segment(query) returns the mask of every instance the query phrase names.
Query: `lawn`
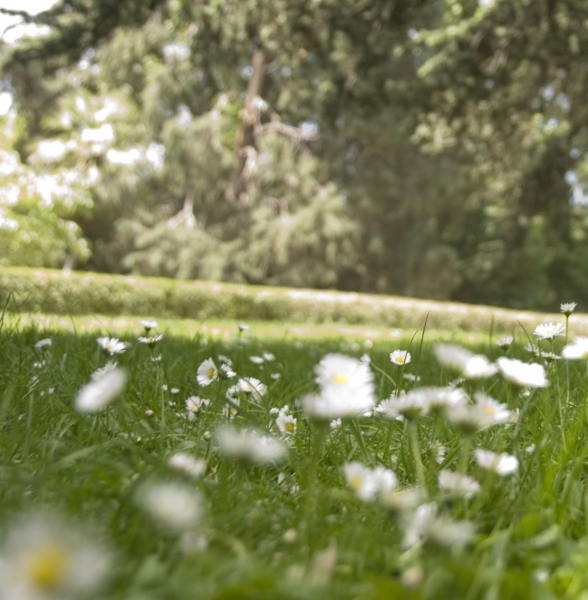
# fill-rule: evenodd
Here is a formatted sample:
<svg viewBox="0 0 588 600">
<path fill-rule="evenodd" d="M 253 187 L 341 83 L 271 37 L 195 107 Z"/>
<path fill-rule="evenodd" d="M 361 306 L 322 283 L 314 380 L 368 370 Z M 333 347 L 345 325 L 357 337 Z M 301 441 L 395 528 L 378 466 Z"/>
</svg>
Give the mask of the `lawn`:
<svg viewBox="0 0 588 600">
<path fill-rule="evenodd" d="M 0 521 L 3 533 L 0 549 L 0 598 L 208 599 L 386 598 L 588 598 L 586 379 L 586 363 L 581 360 L 559 360 L 565 337 L 529 336 L 539 356 L 524 348 L 529 341 L 522 332 L 508 350 L 499 348 L 491 332 L 479 337 L 423 330 L 342 338 L 340 329 L 316 338 L 293 334 L 290 328 L 274 324 L 274 334 L 220 322 L 217 335 L 201 326 L 194 330 L 174 322 L 148 332 L 130 319 L 123 328 L 103 321 L 99 333 L 77 321 L 5 317 L 0 332 Z M 517 363 L 496 361 L 502 357 L 541 365 L 530 375 Z M 458 342 L 489 361 L 437 342 Z M 117 334 L 126 347 L 103 339 L 101 348 L 96 339 Z M 161 329 L 164 338 L 150 344 L 137 340 L 155 336 Z M 548 381 L 536 378 L 540 368 Z"/>
</svg>

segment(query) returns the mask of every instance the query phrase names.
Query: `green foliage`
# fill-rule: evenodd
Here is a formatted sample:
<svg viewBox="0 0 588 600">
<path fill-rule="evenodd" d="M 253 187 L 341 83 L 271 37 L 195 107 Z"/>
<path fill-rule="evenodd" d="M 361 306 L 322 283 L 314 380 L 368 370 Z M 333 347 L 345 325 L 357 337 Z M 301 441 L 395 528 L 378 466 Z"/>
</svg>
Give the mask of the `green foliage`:
<svg viewBox="0 0 588 600">
<path fill-rule="evenodd" d="M 3 268 L 0 272 L 0 306 L 7 304 L 9 311 L 69 315 L 133 315 L 145 317 L 188 318 L 203 321 L 207 319 L 222 319 L 379 325 L 404 328 L 418 328 L 424 321 L 433 329 L 512 333 L 522 325 L 529 331 L 538 320 L 558 320 L 557 316 L 479 306 L 363 294 L 305 290 L 196 281 L 188 281 L 74 272 L 65 275 L 59 271 L 37 269 Z M 588 321 L 580 315 L 574 315 L 575 327 L 579 333 L 588 333 Z"/>
<path fill-rule="evenodd" d="M 308 4 L 287 1 L 197 2 L 163 0 L 111 8 L 108 0 L 59 4 L 31 20 L 52 25 L 51 36 L 23 41 L 13 50 L 3 46 L 1 61 L 16 93 L 22 126 L 13 146 L 39 172 L 76 168 L 93 203 L 92 212 L 77 209 L 66 217 L 79 225 L 93 252 L 87 267 L 99 271 L 388 293 L 546 310 L 555 303 L 581 297 L 588 290 L 588 281 L 581 267 L 588 253 L 588 176 L 584 52 L 588 11 L 581 0 L 566 0 L 546 10 L 541 2 L 480 2 L 476 0 L 376 2 L 322 0 Z M 56 266 L 64 257 L 31 248 L 28 260 L 13 251 L 13 263 Z M 61 141 L 68 149 L 57 161 L 38 160 L 41 140 Z"/>
<path fill-rule="evenodd" d="M 50 267 L 60 266 L 73 257 L 82 262 L 88 259 L 90 252 L 87 241 L 83 238 L 81 229 L 74 219 L 75 215 L 88 214 L 92 206 L 92 199 L 85 188 L 88 178 L 74 169 L 54 169 L 41 175 L 35 168 L 21 163 L 19 155 L 11 148 L 12 137 L 5 132 L 10 128 L 6 119 L 0 118 L 0 127 L 4 127 L 4 133 L 0 133 L 0 174 L 2 178 L 2 187 L 0 191 L 0 265 L 20 265 Z"/>
</svg>

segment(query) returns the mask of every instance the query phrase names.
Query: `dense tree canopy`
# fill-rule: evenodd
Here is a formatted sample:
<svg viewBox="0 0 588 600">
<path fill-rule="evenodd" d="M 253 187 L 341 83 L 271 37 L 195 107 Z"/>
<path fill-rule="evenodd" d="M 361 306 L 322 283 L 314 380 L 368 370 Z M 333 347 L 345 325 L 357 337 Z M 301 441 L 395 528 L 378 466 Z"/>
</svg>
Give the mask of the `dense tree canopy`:
<svg viewBox="0 0 588 600">
<path fill-rule="evenodd" d="M 197 2 L 178 0 L 72 0 L 25 19 L 50 26 L 50 34 L 1 48 L 5 85 L 14 90 L 19 115 L 3 145 L 23 169 L 48 177 L 69 176 L 76 202 L 45 204 L 38 197 L 1 204 L 4 218 L 12 221 L 11 262 L 61 265 L 65 260 L 99 270 L 299 286 L 331 287 L 542 308 L 581 296 L 588 283 L 583 267 L 588 256 L 586 200 L 588 138 L 585 119 L 588 69 L 582 60 L 588 45 L 588 7 L 579 0 L 546 1 L 454 0 L 387 1 L 337 0 L 202 0 Z M 53 250 L 39 254 L 23 235 L 35 229 Z M 43 227 L 34 219 L 43 212 Z"/>
</svg>

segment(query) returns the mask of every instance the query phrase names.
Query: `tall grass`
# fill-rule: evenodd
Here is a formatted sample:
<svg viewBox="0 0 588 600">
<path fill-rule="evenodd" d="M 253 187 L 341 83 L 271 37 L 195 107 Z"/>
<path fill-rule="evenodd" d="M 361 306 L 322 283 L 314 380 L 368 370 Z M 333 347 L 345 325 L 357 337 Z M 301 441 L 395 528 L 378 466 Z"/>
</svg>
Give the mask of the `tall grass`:
<svg viewBox="0 0 588 600">
<path fill-rule="evenodd" d="M 300 409 L 299 398 L 316 390 L 314 367 L 326 354 L 342 351 L 338 342 L 257 341 L 247 332 L 229 342 L 165 337 L 152 349 L 128 335 L 129 350 L 110 359 L 97 347 L 96 336 L 5 325 L 0 334 L 0 522 L 6 532 L 25 514 L 57 514 L 88 531 L 116 556 L 99 597 L 107 599 L 214 598 L 468 598 L 581 598 L 588 594 L 587 458 L 586 369 L 584 362 L 556 360 L 545 364 L 551 387 L 524 392 L 497 374 L 480 382 L 458 381 L 435 360 L 428 333 L 369 348 L 345 346 L 344 354 L 370 357 L 377 399 L 396 398 L 421 386 L 454 384 L 469 393 L 481 391 L 518 412 L 518 419 L 464 436 L 441 414 L 429 414 L 409 422 L 376 414 L 331 426 L 314 422 Z M 400 491 L 419 485 L 423 503 L 435 503 L 446 523 L 467 522 L 473 526 L 473 537 L 462 542 L 425 533 L 413 545 L 405 541 L 413 514 L 394 515 L 379 495 L 365 502 L 345 483 L 344 466 L 353 461 L 394 471 Z M 284 462 L 248 464 L 219 453 L 215 432 L 228 421 L 226 391 L 240 377 L 259 379 L 267 388 L 265 395 L 242 394 L 231 425 L 241 428 L 255 427 L 274 437 L 272 409 L 288 405 L 297 425 L 294 433 L 284 436 L 288 449 Z M 175 532 L 144 509 L 145 485 L 178 480 L 199 494 L 203 507 L 197 526 Z M 82 385 L 111 359 L 129 373 L 125 391 L 114 403 L 96 414 L 80 415 L 73 404 Z M 470 475 L 481 485 L 478 493 L 470 497 L 443 494 L 437 480 L 442 469 Z M 507 477 L 482 469 L 472 454 L 477 447 L 517 457 L 519 469 Z M 211 356 L 219 366 L 219 354 L 230 358 L 238 377 L 198 386 L 195 371 Z M 206 473 L 194 478 L 168 466 L 170 456 L 181 451 L 206 461 Z M 410 350 L 414 361 L 402 368 L 391 364 L 388 353 L 397 348 Z M 194 394 L 210 401 L 189 419 L 184 400 Z M 495 360 L 504 353 L 491 341 L 473 349 Z M 538 360 L 516 344 L 507 354 L 527 361 Z M 259 365 L 249 360 L 266 352 L 276 357 Z M 0 552 L 0 570 L 10 548 L 7 540 Z M 50 337 L 52 344 L 35 349 L 37 341 Z"/>
</svg>

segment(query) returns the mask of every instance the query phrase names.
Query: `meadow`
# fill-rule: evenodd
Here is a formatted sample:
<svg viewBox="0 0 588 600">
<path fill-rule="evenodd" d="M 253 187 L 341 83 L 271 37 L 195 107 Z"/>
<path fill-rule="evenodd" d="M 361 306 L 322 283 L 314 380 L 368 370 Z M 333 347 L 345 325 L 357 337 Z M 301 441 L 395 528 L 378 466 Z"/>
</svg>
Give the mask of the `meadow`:
<svg viewBox="0 0 588 600">
<path fill-rule="evenodd" d="M 107 328 L 91 332 L 3 316 L 0 333 L 0 598 L 14 600 L 55 598 L 152 599 L 349 599 L 420 598 L 509 599 L 588 598 L 588 561 L 586 463 L 588 455 L 585 342 L 574 343 L 574 316 L 561 318 L 562 325 L 517 331 L 514 342 L 488 332 L 483 338 L 427 331 L 426 326 L 394 339 L 359 340 L 257 336 L 256 330 L 235 323 L 227 339 L 206 334 L 173 335 L 150 322 L 121 334 Z"/>
</svg>

